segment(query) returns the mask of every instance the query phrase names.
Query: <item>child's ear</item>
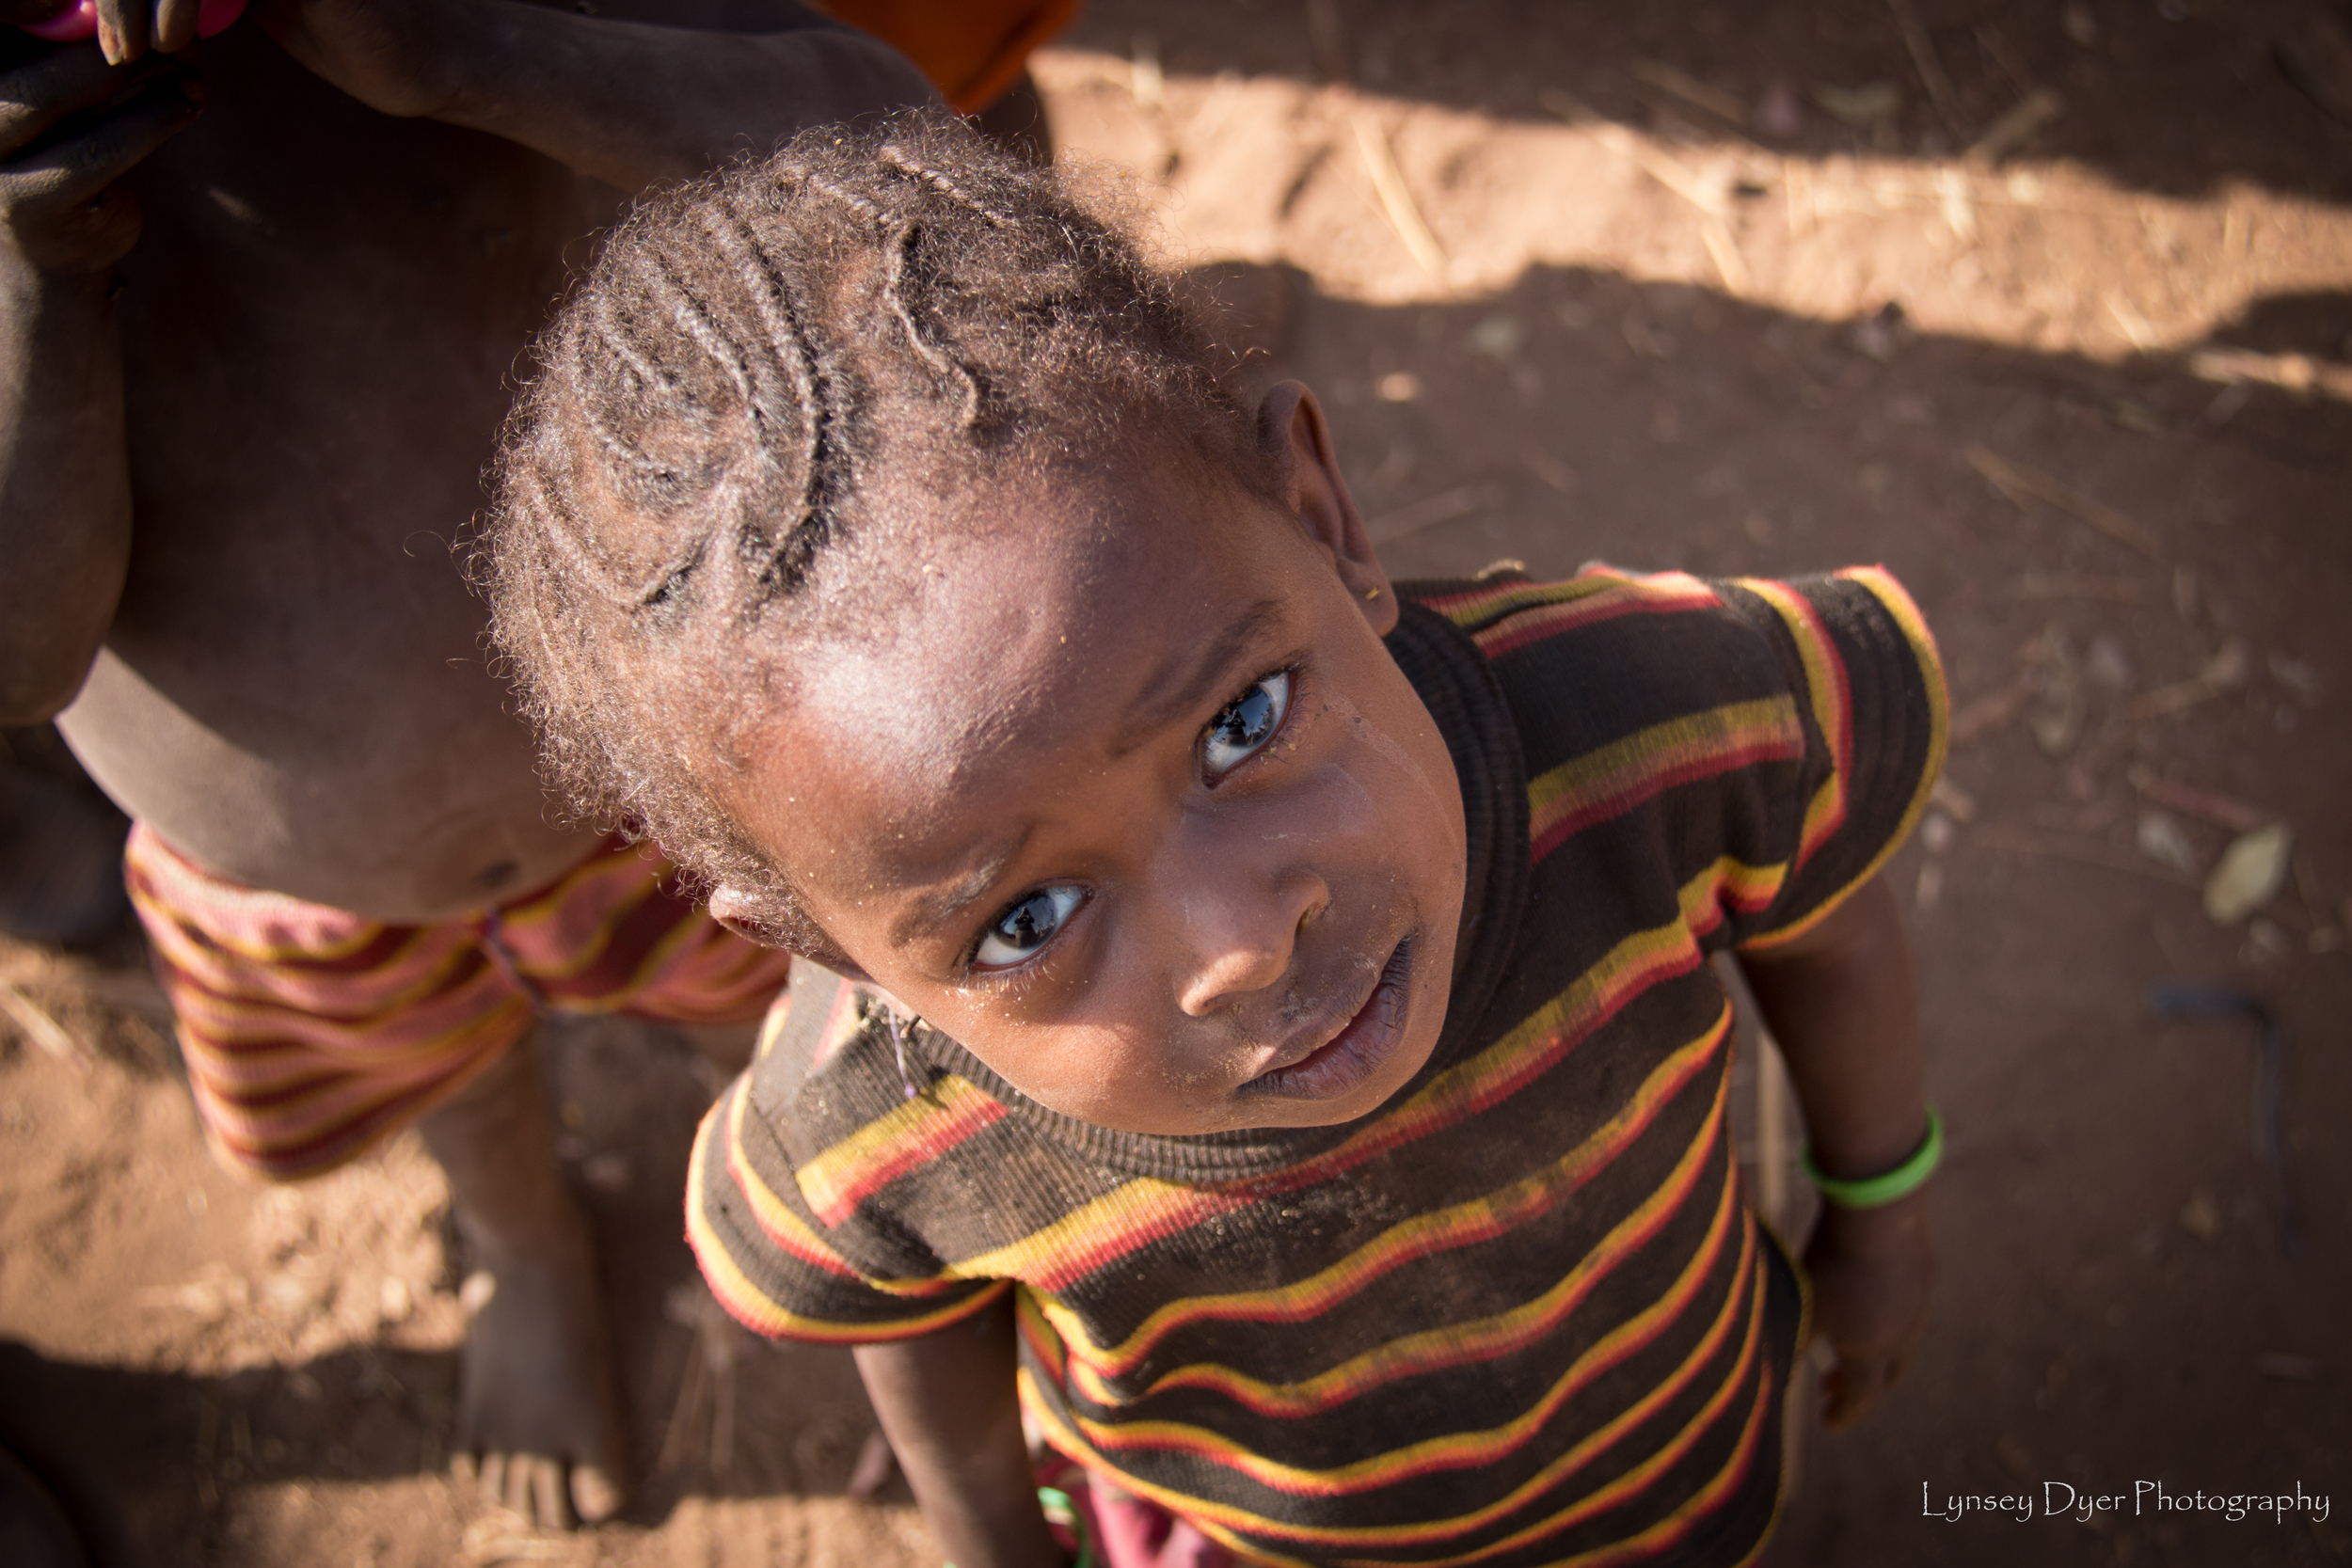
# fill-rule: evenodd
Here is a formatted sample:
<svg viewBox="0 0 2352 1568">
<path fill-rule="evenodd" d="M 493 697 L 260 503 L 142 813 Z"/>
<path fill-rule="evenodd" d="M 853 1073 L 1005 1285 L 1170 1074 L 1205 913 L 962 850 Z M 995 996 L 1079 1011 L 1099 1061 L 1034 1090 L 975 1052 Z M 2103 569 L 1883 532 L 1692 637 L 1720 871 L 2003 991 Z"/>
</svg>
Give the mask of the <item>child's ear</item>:
<svg viewBox="0 0 2352 1568">
<path fill-rule="evenodd" d="M 1260 435 L 1283 467 L 1286 503 L 1311 540 L 1327 551 L 1339 576 L 1375 634 L 1384 636 L 1397 625 L 1396 598 L 1341 472 L 1326 421 L 1314 394 L 1299 381 L 1285 381 L 1273 386 L 1262 402 L 1259 413 Z"/>
<path fill-rule="evenodd" d="M 759 945 L 790 951 L 852 981 L 873 984 L 862 968 L 836 948 L 805 918 L 791 923 L 788 928 L 770 920 L 763 911 L 764 900 L 758 895 L 723 883 L 712 890 L 707 904 L 713 921 L 736 935 Z"/>
</svg>

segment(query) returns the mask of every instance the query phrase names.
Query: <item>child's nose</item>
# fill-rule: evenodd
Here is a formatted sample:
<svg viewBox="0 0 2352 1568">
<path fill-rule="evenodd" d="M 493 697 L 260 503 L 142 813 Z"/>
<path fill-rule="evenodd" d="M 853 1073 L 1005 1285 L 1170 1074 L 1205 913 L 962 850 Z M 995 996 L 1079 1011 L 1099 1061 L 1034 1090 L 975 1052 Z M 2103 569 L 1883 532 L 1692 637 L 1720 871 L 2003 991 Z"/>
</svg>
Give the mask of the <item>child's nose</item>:
<svg viewBox="0 0 2352 1568">
<path fill-rule="evenodd" d="M 1186 923 L 1186 946 L 1194 958 L 1190 972 L 1179 985 L 1178 1004 L 1188 1016 L 1206 1017 L 1234 998 L 1274 987 L 1289 973 L 1299 931 L 1328 904 L 1328 889 L 1312 874 L 1298 874 L 1266 886 L 1205 894 L 1185 901 L 1179 917 Z"/>
</svg>

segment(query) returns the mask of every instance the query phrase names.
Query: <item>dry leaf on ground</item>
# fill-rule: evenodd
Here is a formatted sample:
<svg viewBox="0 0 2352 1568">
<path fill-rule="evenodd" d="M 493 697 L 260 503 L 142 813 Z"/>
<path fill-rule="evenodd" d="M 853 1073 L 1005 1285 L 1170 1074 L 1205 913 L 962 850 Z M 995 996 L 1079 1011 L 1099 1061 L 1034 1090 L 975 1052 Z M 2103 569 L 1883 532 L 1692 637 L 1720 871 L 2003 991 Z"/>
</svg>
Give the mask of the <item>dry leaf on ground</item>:
<svg viewBox="0 0 2352 1568">
<path fill-rule="evenodd" d="M 2204 909 L 2210 919 L 2222 926 L 2235 926 L 2265 905 L 2279 890 L 2286 878 L 2293 832 L 2286 823 L 2275 823 L 2242 835 L 2228 847 L 2204 886 Z"/>
</svg>

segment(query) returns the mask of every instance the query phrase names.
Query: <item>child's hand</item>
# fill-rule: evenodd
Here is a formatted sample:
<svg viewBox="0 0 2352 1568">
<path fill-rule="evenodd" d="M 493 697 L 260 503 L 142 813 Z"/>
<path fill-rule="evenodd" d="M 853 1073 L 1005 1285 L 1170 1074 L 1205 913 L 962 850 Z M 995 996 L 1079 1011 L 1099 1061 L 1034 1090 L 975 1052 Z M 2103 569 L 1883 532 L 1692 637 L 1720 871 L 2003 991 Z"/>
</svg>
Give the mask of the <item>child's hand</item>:
<svg viewBox="0 0 2352 1568">
<path fill-rule="evenodd" d="M 246 0 L 0 0 L 0 18 L 49 41 L 74 42 L 96 39 L 108 63 L 128 63 L 149 51 L 176 55 L 198 38 L 214 36 L 236 21 L 245 8 Z"/>
<path fill-rule="evenodd" d="M 1823 1427 L 1835 1431 L 1855 1422 L 1900 1376 L 1924 1323 L 1933 1265 L 1920 1194 L 1878 1208 L 1855 1210 L 1825 1205 L 1804 1259 L 1813 1288 L 1814 1332 L 1828 1338 L 1836 1354 L 1836 1364 L 1823 1376 Z"/>
<path fill-rule="evenodd" d="M 452 51 L 468 20 L 440 0 L 262 0 L 254 12 L 260 24 L 305 68 L 380 113 L 402 118 L 431 116 L 443 109 L 453 92 Z"/>
<path fill-rule="evenodd" d="M 140 230 L 136 206 L 114 182 L 195 119 L 202 99 L 202 76 L 192 65 L 157 54 L 129 66 L 109 66 L 96 48 L 61 44 L 0 75 L 0 266 L 12 260 L 48 276 L 85 274 L 109 267 L 131 249 Z"/>
</svg>

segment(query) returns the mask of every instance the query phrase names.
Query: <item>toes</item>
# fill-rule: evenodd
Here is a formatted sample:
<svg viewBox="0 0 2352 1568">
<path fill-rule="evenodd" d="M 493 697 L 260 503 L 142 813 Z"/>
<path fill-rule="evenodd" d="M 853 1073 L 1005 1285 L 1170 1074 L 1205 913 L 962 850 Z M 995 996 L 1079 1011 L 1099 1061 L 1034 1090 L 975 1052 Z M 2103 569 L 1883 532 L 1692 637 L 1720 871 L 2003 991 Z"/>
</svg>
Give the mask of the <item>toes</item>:
<svg viewBox="0 0 2352 1568">
<path fill-rule="evenodd" d="M 534 1517 L 535 1511 L 532 1497 L 534 1472 L 538 1463 L 532 1455 L 516 1454 L 505 1457 L 503 1484 L 496 1494 L 497 1499 L 507 1511 L 527 1521 Z"/>
<path fill-rule="evenodd" d="M 570 1498 L 579 1519 L 589 1524 L 599 1523 L 617 1513 L 625 1498 L 622 1488 L 615 1478 L 600 1466 L 580 1464 L 573 1467 L 570 1478 Z"/>
<path fill-rule="evenodd" d="M 501 1451 L 490 1451 L 481 1455 L 478 1464 L 478 1479 L 481 1494 L 494 1504 L 503 1500 L 508 1457 Z"/>
<path fill-rule="evenodd" d="M 596 1523 L 614 1514 L 625 1500 L 623 1489 L 607 1469 L 594 1465 L 568 1467 L 559 1460 L 534 1454 L 491 1450 L 477 1455 L 462 1450 L 452 1457 L 451 1471 L 459 1482 L 475 1484 L 485 1500 L 539 1529 L 567 1530 L 581 1523 Z"/>
<path fill-rule="evenodd" d="M 565 1482 L 564 1466 L 556 1461 L 534 1457 L 528 1465 L 532 1507 L 527 1514 L 541 1529 L 559 1530 L 571 1528 L 575 1523 Z"/>
</svg>

